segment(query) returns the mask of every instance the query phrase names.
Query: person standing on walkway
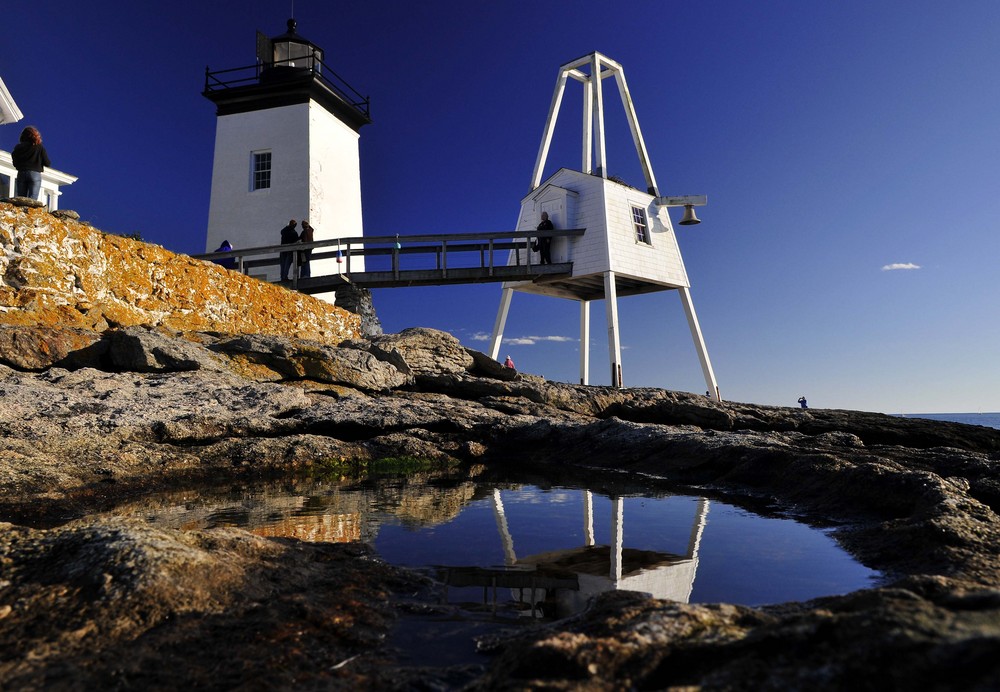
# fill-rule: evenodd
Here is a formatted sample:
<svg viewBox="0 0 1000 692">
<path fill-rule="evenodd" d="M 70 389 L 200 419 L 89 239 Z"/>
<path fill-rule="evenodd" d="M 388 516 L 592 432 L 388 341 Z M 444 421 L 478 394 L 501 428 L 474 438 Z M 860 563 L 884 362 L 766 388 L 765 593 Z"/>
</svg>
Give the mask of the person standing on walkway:
<svg viewBox="0 0 1000 692">
<path fill-rule="evenodd" d="M 23 129 L 18 143 L 11 152 L 12 162 L 17 171 L 15 186 L 15 196 L 31 198 L 37 200 L 41 189 L 41 174 L 44 167 L 51 165 L 47 152 L 42 143 L 41 134 L 37 128 L 30 126 Z"/>
<path fill-rule="evenodd" d="M 215 263 L 228 269 L 236 269 L 237 265 L 237 261 L 235 257 L 226 257 L 228 258 L 223 258 L 212 260 Z M 214 252 L 228 252 L 234 250 L 231 244 L 228 240 L 224 240 Z"/>
<path fill-rule="evenodd" d="M 551 258 L 550 254 L 551 244 L 551 237 L 538 237 L 538 244 L 540 256 L 540 264 L 551 264 Z M 549 219 L 548 212 L 541 212 L 541 221 L 535 229 L 539 231 L 548 230 L 554 230 L 554 225 Z"/>
<path fill-rule="evenodd" d="M 299 240 L 299 236 L 296 230 L 297 222 L 295 219 L 291 219 L 285 227 L 280 230 L 281 245 L 297 243 Z M 280 277 L 281 281 L 289 281 L 289 271 L 293 262 L 293 252 L 280 252 Z"/>
<path fill-rule="evenodd" d="M 310 278 L 311 274 L 310 262 L 312 250 L 306 249 L 300 253 L 300 278 Z M 310 243 L 314 242 L 314 230 L 307 220 L 302 221 L 302 231 L 298 239 L 303 243 Z"/>
</svg>

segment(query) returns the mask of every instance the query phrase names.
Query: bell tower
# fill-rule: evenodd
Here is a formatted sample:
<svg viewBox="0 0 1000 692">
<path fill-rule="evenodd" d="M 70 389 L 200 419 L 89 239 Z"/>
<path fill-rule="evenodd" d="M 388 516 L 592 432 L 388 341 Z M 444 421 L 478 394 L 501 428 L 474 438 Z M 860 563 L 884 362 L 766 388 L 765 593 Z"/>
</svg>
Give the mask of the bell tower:
<svg viewBox="0 0 1000 692">
<path fill-rule="evenodd" d="M 667 197 L 659 191 L 621 64 L 595 51 L 560 67 L 528 195 L 522 199 L 516 231 L 534 231 L 543 212 L 560 229 L 586 229 L 583 236 L 553 240 L 550 257 L 557 263 L 572 263 L 572 275 L 503 284 L 501 302 L 491 339 L 490 356 L 497 359 L 514 291 L 579 301 L 580 309 L 580 384 L 589 384 L 590 302 L 604 300 L 608 332 L 611 385 L 623 387 L 622 354 L 619 330 L 618 297 L 675 290 L 681 300 L 710 398 L 722 400 L 690 293 L 690 284 L 667 208 L 684 207 L 684 215 L 678 225 L 689 226 L 699 224 L 693 207 L 707 204 L 706 196 Z M 613 79 L 621 98 L 645 180 L 645 191 L 608 176 L 605 134 L 603 80 Z M 562 167 L 543 181 L 542 176 L 566 85 L 570 79 L 582 84 L 584 116 L 582 158 L 579 171 Z M 526 250 L 513 250 L 508 264 L 536 263 L 542 260 Z"/>
<path fill-rule="evenodd" d="M 203 95 L 216 105 L 217 121 L 206 251 L 212 251 L 227 239 L 236 249 L 280 244 L 279 230 L 291 220 L 308 220 L 315 230 L 315 240 L 363 236 L 360 178 L 359 129 L 370 122 L 369 101 L 328 67 L 322 49 L 298 34 L 295 19 L 288 19 L 286 32 L 272 38 L 257 32 L 255 64 L 217 71 L 207 69 Z M 312 274 L 336 273 L 335 259 L 313 260 Z M 278 267 L 267 267 L 266 280 L 278 279 Z M 351 264 L 356 271 L 364 271 L 362 256 Z"/>
</svg>

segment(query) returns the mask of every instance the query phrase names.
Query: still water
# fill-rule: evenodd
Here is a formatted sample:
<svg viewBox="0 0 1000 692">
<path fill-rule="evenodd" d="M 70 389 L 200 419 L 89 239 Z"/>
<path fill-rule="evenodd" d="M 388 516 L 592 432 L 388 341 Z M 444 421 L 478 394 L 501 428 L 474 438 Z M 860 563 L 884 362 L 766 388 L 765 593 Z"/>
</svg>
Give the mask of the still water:
<svg viewBox="0 0 1000 692">
<path fill-rule="evenodd" d="M 219 495 L 173 496 L 131 510 L 154 524 L 178 528 L 243 527 L 257 534 L 330 542 L 367 541 L 389 563 L 424 570 L 452 583 L 445 596 L 451 602 L 485 600 L 530 608 L 533 615 L 563 616 L 578 609 L 596 592 L 627 588 L 686 603 L 719 602 L 762 605 L 844 593 L 873 585 L 880 575 L 860 564 L 838 546 L 830 534 L 786 518 L 761 516 L 719 500 L 687 495 L 621 493 L 615 496 L 585 489 L 464 480 L 444 482 L 383 480 L 373 483 L 347 486 L 307 482 L 277 484 Z M 489 593 L 486 584 L 500 584 Z"/>
</svg>

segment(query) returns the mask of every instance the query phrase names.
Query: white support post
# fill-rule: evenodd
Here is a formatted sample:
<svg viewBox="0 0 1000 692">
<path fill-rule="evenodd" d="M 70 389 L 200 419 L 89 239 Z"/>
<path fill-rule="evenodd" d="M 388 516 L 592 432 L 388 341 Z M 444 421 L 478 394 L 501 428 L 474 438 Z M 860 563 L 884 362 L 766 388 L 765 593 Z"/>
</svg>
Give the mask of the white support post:
<svg viewBox="0 0 1000 692">
<path fill-rule="evenodd" d="M 500 490 L 495 488 L 493 491 L 493 507 L 495 519 L 501 539 L 506 565 L 514 565 L 517 560 L 512 536 L 510 533 L 505 511 L 500 494 Z"/>
<path fill-rule="evenodd" d="M 47 204 L 47 210 L 50 212 L 58 210 L 59 206 L 59 198 L 62 194 L 57 185 L 50 188 L 46 188 L 43 186 L 41 193 Z"/>
<path fill-rule="evenodd" d="M 581 301 L 580 312 L 580 385 L 589 385 L 589 369 L 590 353 L 589 344 L 590 322 L 590 301 Z"/>
<path fill-rule="evenodd" d="M 593 502 L 592 491 L 586 490 L 584 496 L 584 534 L 586 546 L 595 546 L 595 539 L 593 519 Z"/>
<path fill-rule="evenodd" d="M 500 305 L 491 338 L 490 347 L 490 355 L 494 360 L 498 359 L 503 332 L 511 303 L 513 293 L 513 289 L 504 287 L 502 291 Z"/>
<path fill-rule="evenodd" d="M 623 69 L 619 66 L 615 73 L 616 80 L 621 98 L 627 117 L 634 143 L 645 177 L 649 194 L 659 196 L 656 182 L 638 121 L 634 105 L 628 89 Z"/>
<path fill-rule="evenodd" d="M 593 164 L 593 88 L 592 83 L 589 79 L 583 83 L 583 99 L 582 156 L 581 172 L 590 172 Z"/>
<path fill-rule="evenodd" d="M 719 389 L 694 307 L 689 287 L 679 287 L 679 292 L 692 336 L 699 358 L 710 397 L 717 401 L 722 401 Z"/>
<path fill-rule="evenodd" d="M 697 558 L 701 540 L 706 523 L 709 506 L 709 501 L 705 498 L 699 498 L 697 511 L 690 535 L 686 556 L 686 558 L 691 559 Z"/>
<path fill-rule="evenodd" d="M 610 546 L 611 556 L 610 578 L 616 590 L 621 581 L 623 572 L 622 565 L 623 543 L 623 500 L 620 496 L 612 498 L 612 513 L 611 542 Z"/>
<path fill-rule="evenodd" d="M 590 81 L 592 85 L 594 110 L 593 120 L 595 128 L 595 156 L 596 160 L 593 173 L 603 178 L 607 178 L 606 163 L 606 149 L 603 110 L 603 94 L 601 72 L 602 68 L 599 53 L 594 53 L 592 57 Z"/>
<path fill-rule="evenodd" d="M 611 369 L 611 387 L 622 388 L 622 375 L 621 356 L 615 275 L 612 270 L 604 273 L 605 304 L 608 327 L 608 338 Z"/>
<path fill-rule="evenodd" d="M 540 183 L 552 138 L 554 129 L 566 84 L 568 71 L 564 68 L 560 68 L 559 76 L 553 96 L 540 147 L 537 156 L 530 189 L 533 190 L 538 187 Z"/>
</svg>

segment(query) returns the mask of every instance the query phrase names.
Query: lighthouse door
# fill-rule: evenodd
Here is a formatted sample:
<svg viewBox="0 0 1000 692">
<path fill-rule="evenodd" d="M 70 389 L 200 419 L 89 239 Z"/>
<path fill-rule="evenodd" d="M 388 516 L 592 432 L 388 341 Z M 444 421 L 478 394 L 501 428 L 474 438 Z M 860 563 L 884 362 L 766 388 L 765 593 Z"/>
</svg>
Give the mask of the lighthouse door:
<svg viewBox="0 0 1000 692">
<path fill-rule="evenodd" d="M 565 199 L 551 199 L 543 200 L 540 205 L 539 218 L 542 212 L 547 212 L 550 220 L 556 229 L 565 229 L 569 227 L 566 222 L 565 203 Z M 552 261 L 557 263 L 567 261 L 567 250 L 565 238 L 554 238 L 551 247 L 551 255 Z"/>
</svg>

